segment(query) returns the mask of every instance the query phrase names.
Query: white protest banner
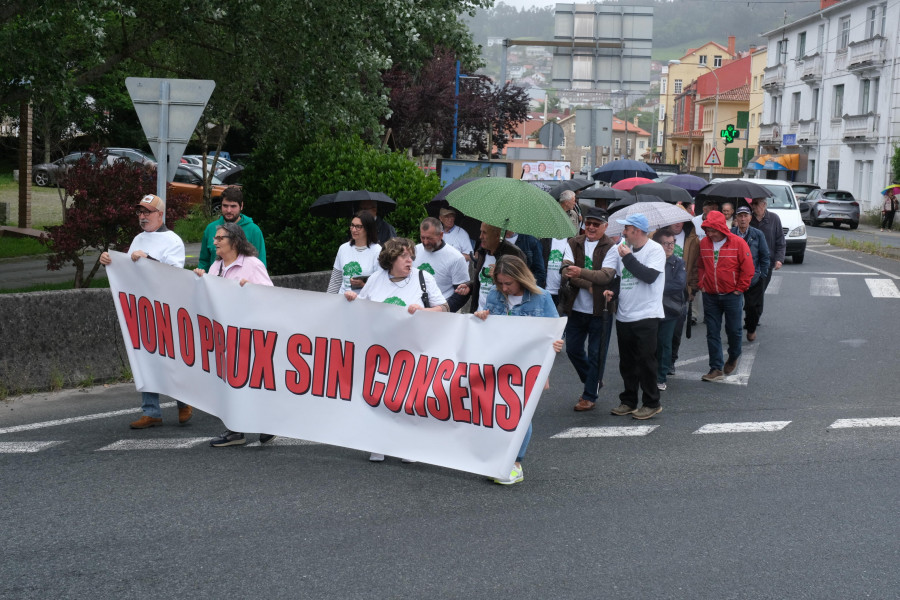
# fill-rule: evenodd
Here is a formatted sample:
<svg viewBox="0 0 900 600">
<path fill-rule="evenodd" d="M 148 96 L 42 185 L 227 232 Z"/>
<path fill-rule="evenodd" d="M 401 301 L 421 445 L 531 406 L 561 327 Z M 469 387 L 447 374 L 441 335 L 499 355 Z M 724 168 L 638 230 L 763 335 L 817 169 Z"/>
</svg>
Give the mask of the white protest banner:
<svg viewBox="0 0 900 600">
<path fill-rule="evenodd" d="M 249 433 L 262 432 L 406 458 L 493 477 L 507 477 L 537 405 L 555 357 L 551 342 L 561 338 L 566 319 L 492 316 L 483 322 L 472 315 L 421 312 L 410 315 L 404 307 L 361 300 L 349 303 L 343 296 L 247 284 L 212 276 L 199 277 L 191 272 L 144 259 L 133 263 L 126 254 L 111 252 L 112 264 L 106 268 L 137 390 L 163 393 L 221 418 L 229 429 Z"/>
</svg>

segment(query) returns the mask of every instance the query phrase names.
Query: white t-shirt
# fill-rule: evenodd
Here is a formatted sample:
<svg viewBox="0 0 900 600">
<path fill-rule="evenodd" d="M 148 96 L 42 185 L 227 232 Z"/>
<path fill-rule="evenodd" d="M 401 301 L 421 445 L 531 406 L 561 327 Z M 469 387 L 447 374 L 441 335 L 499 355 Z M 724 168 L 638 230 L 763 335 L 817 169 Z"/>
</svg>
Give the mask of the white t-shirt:
<svg viewBox="0 0 900 600">
<path fill-rule="evenodd" d="M 465 259 L 457 249 L 445 243 L 441 248 L 434 252 L 427 251 L 422 243 L 416 245 L 416 258 L 413 266 L 432 274 L 443 296 L 448 299 L 454 292 L 456 286 L 469 281 L 468 265 Z"/>
<path fill-rule="evenodd" d="M 573 305 L 573 311 L 592 315 L 594 310 L 593 295 L 591 289 L 579 289 L 579 290 Z M 600 240 L 592 241 L 585 239 L 585 263 L 583 268 L 590 270 L 600 270 L 592 264 L 593 253 Z M 574 263 L 574 255 L 570 246 L 566 244 L 564 259 Z"/>
<path fill-rule="evenodd" d="M 185 261 L 185 249 L 183 241 L 175 232 L 168 229 L 162 232 L 149 232 L 143 231 L 135 237 L 130 246 L 128 252 L 129 256 L 137 250 L 141 250 L 154 259 L 162 263 L 183 268 Z"/>
<path fill-rule="evenodd" d="M 403 306 L 414 304 L 423 305 L 422 298 L 422 292 L 419 280 L 419 270 L 415 268 L 411 269 L 410 275 L 400 282 L 392 282 L 388 272 L 380 268 L 372 274 L 359 294 L 357 298 Z M 424 276 L 430 307 L 440 306 L 447 303 L 445 299 L 438 288 L 434 278 L 428 272 L 424 272 Z"/>
<path fill-rule="evenodd" d="M 704 217 L 702 213 L 693 217 L 691 221 L 694 225 L 695 231 L 699 239 L 703 239 L 706 235 L 705 231 L 701 227 Z"/>
<path fill-rule="evenodd" d="M 621 278 L 619 300 L 616 319 L 623 322 L 632 322 L 649 318 L 665 318 L 662 300 L 665 283 L 665 271 L 666 255 L 661 245 L 651 239 L 639 251 L 633 252 L 633 256 L 642 264 L 661 273 L 651 285 L 638 279 L 625 268 L 618 252 L 618 245 L 611 247 L 603 263 L 603 267 L 615 268 Z"/>
<path fill-rule="evenodd" d="M 452 230 L 445 231 L 443 235 L 443 239 L 446 244 L 456 248 L 461 254 L 469 255 L 473 250 L 472 242 L 467 232 L 459 226 L 454 226 Z"/>
<path fill-rule="evenodd" d="M 378 244 L 373 244 L 367 247 L 360 248 L 350 243 L 344 243 L 339 248 L 333 268 L 342 273 L 342 283 L 339 291 L 340 295 L 351 289 L 350 278 L 370 275 L 379 267 L 377 260 L 382 247 Z"/>
<path fill-rule="evenodd" d="M 551 246 L 547 266 L 546 291 L 554 295 L 558 293 L 561 280 L 560 269 L 565 256 L 565 252 L 568 247 L 568 241 L 565 237 L 561 239 L 551 239 Z"/>
<path fill-rule="evenodd" d="M 474 275 L 479 278 L 480 283 L 478 305 L 478 310 L 484 310 L 486 306 L 486 301 L 488 296 L 495 286 L 492 278 L 489 274 L 491 266 L 496 263 L 496 258 L 492 255 L 486 255 L 484 263 L 481 271 Z"/>
</svg>

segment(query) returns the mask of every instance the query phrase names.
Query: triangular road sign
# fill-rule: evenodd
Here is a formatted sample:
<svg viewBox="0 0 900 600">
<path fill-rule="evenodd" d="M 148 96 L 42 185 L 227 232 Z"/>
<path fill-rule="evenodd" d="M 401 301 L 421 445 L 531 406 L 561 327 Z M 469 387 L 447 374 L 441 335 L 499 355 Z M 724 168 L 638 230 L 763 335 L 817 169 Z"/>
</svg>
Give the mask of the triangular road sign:
<svg viewBox="0 0 900 600">
<path fill-rule="evenodd" d="M 722 165 L 718 154 L 716 148 L 712 148 L 703 165 L 712 166 L 717 166 Z"/>
</svg>

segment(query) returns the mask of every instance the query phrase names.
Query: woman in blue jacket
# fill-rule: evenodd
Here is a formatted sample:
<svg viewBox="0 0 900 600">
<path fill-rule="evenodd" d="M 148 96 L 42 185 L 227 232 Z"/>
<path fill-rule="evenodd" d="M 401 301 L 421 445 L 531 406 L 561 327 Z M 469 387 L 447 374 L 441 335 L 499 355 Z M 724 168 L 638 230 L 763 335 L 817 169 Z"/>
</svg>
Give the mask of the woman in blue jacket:
<svg viewBox="0 0 900 600">
<path fill-rule="evenodd" d="M 558 318 L 558 312 L 550 294 L 538 286 L 533 275 L 524 261 L 519 257 L 512 255 L 504 255 L 497 260 L 493 272 L 494 288 L 488 296 L 485 309 L 474 313 L 479 318 L 484 320 L 490 315 L 528 316 Z M 494 480 L 498 484 L 509 485 L 523 481 L 524 477 L 522 464 L 532 433 L 532 425 L 530 423 L 508 480 Z M 563 346 L 563 340 L 558 340 L 552 343 L 554 350 L 559 353 Z"/>
</svg>

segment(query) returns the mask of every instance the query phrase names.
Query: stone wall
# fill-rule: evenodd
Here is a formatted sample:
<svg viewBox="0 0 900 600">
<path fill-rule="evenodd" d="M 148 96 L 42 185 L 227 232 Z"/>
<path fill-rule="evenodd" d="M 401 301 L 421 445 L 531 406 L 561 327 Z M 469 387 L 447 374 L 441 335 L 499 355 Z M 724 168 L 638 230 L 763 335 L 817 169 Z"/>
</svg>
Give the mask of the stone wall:
<svg viewBox="0 0 900 600">
<path fill-rule="evenodd" d="M 107 288 L 70 290 L 16 294 L 0 294 L 0 395 L 20 393 L 118 379 L 131 374 L 111 294 Z M 331 271 L 272 277 L 275 286 L 325 292 Z"/>
</svg>

